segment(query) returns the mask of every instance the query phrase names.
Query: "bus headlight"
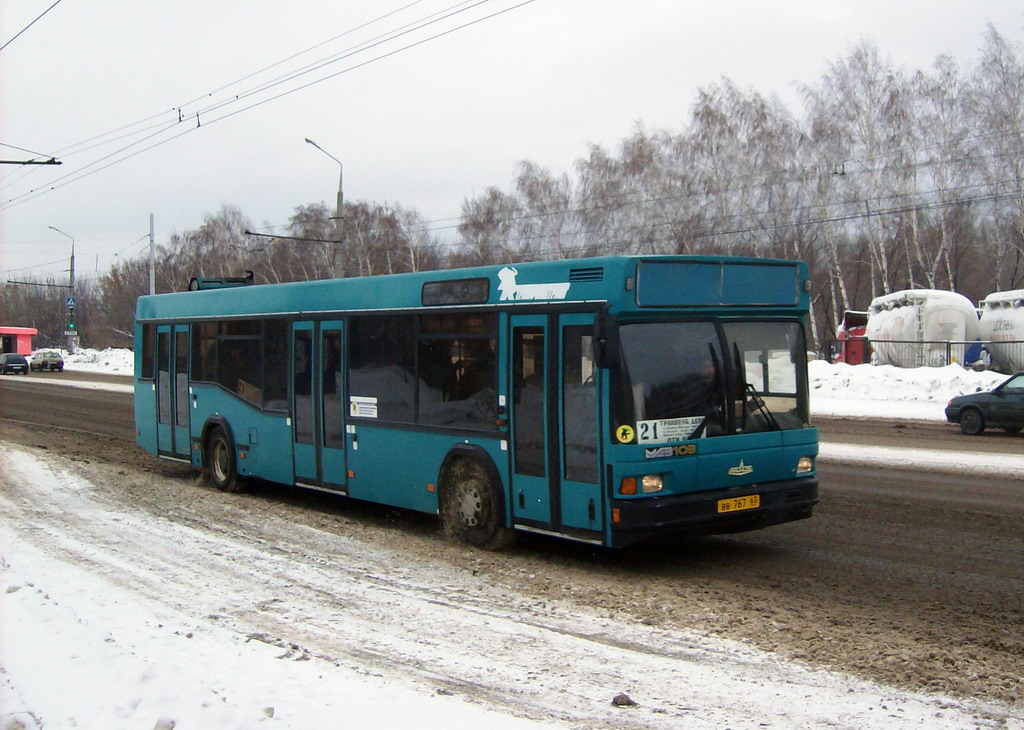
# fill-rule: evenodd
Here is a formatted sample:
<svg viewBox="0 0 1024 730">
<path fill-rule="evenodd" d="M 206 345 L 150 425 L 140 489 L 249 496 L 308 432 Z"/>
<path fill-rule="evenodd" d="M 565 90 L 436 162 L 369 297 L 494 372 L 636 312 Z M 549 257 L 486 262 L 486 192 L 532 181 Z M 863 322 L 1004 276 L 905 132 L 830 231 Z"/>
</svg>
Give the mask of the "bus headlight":
<svg viewBox="0 0 1024 730">
<path fill-rule="evenodd" d="M 808 473 L 814 470 L 814 457 L 810 456 L 804 456 L 799 459 L 796 471 L 797 474 L 801 474 Z"/>
<path fill-rule="evenodd" d="M 643 493 L 651 493 L 663 491 L 663 478 L 661 474 L 655 474 L 653 475 L 644 475 L 642 478 L 642 489 Z"/>
<path fill-rule="evenodd" d="M 659 492 L 663 490 L 664 486 L 663 474 L 654 474 L 652 475 L 645 475 L 639 478 L 633 477 L 626 477 L 621 480 L 619 490 L 620 494 L 628 496 L 636 495 L 638 492 L 638 481 L 640 491 L 646 494 Z"/>
</svg>

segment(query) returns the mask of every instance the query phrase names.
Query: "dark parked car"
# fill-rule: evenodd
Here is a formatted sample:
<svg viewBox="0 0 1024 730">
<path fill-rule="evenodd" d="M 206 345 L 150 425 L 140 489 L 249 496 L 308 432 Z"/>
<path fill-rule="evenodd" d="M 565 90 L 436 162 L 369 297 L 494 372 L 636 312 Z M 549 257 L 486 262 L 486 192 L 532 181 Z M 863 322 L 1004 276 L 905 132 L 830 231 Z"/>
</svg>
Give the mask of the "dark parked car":
<svg viewBox="0 0 1024 730">
<path fill-rule="evenodd" d="M 991 391 L 958 396 L 950 400 L 945 410 L 946 417 L 949 422 L 959 423 L 963 434 L 974 435 L 981 434 L 987 426 L 999 427 L 1011 434 L 1019 433 L 1024 427 L 1024 371 L 1014 375 Z"/>
<path fill-rule="evenodd" d="M 29 362 L 31 370 L 36 371 L 54 370 L 58 371 L 62 371 L 64 366 L 63 358 L 59 352 L 51 350 L 50 351 L 42 350 L 33 354 Z"/>
<path fill-rule="evenodd" d="M 22 374 L 27 375 L 29 370 L 29 365 L 24 355 L 13 353 L 4 353 L 0 355 L 0 374 Z"/>
</svg>

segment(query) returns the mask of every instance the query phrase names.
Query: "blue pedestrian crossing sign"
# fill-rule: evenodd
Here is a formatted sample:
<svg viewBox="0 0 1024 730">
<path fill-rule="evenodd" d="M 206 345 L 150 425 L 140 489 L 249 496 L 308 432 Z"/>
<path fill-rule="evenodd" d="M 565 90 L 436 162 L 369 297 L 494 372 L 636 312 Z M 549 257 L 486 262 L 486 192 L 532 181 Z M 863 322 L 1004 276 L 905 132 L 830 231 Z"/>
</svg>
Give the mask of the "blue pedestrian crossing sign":
<svg viewBox="0 0 1024 730">
<path fill-rule="evenodd" d="M 74 308 L 76 305 L 76 301 L 75 297 L 67 297 L 66 300 L 66 304 L 67 308 Z"/>
</svg>

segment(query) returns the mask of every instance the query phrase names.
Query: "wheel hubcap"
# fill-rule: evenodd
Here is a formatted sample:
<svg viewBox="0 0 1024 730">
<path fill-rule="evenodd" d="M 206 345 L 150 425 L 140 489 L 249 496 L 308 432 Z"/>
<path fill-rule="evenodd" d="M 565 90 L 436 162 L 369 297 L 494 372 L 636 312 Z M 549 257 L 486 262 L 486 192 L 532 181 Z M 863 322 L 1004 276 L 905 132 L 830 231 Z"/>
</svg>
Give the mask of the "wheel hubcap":
<svg viewBox="0 0 1024 730">
<path fill-rule="evenodd" d="M 224 442 L 218 441 L 214 444 L 212 466 L 215 477 L 218 482 L 226 481 L 228 465 L 227 452 Z"/>
<path fill-rule="evenodd" d="M 480 514 L 482 507 L 481 500 L 478 491 L 474 488 L 467 488 L 462 491 L 459 509 L 459 513 L 464 524 L 470 527 L 474 527 L 479 524 Z"/>
</svg>

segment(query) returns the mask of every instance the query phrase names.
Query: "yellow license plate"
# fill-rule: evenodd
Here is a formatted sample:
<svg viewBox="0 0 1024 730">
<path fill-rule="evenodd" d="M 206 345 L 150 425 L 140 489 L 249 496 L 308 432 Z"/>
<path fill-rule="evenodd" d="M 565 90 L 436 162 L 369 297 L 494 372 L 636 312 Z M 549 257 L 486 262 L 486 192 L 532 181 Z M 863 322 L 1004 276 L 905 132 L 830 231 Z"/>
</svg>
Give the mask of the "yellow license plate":
<svg viewBox="0 0 1024 730">
<path fill-rule="evenodd" d="M 760 508 L 760 495 L 754 494 L 738 497 L 719 500 L 717 503 L 717 513 L 724 513 Z"/>
</svg>

